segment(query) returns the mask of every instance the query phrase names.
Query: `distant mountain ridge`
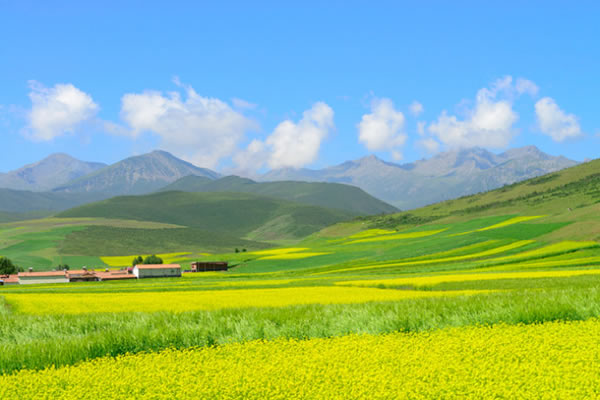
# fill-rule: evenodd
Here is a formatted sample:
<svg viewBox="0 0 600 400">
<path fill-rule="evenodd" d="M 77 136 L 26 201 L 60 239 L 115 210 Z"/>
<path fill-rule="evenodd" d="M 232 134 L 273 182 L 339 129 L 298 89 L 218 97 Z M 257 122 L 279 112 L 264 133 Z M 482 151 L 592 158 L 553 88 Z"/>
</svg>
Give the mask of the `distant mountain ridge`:
<svg viewBox="0 0 600 400">
<path fill-rule="evenodd" d="M 369 215 L 398 212 L 398 209 L 370 195 L 359 188 L 354 186 L 336 183 L 283 181 L 279 182 L 256 182 L 250 179 L 233 176 L 229 176 L 214 180 L 199 176 L 187 176 L 161 189 L 161 191 L 169 191 L 173 190 L 189 192 L 226 192 L 249 193 L 292 201 L 305 204 L 333 209 L 338 209 L 358 215 Z"/>
<path fill-rule="evenodd" d="M 73 180 L 94 172 L 106 166 L 104 163 L 81 161 L 63 153 L 55 153 L 35 163 L 29 164 L 8 173 L 0 173 L 0 188 L 18 190 L 41 191 L 47 191 L 57 186 L 63 185 Z"/>
<path fill-rule="evenodd" d="M 185 176 L 193 175 L 202 176 L 212 179 L 216 179 L 220 177 L 218 173 L 208 169 L 197 167 L 190 163 L 182 160 L 165 151 L 158 150 L 146 154 L 130 157 L 116 163 L 74 180 L 64 185 L 54 188 L 53 192 L 82 193 L 89 193 L 96 192 L 108 194 L 113 196 L 120 195 L 133 195 L 150 193 Z"/>
<path fill-rule="evenodd" d="M 498 155 L 481 148 L 463 149 L 440 153 L 432 158 L 401 165 L 383 161 L 373 155 L 320 170 L 300 169 L 284 169 L 269 171 L 261 177 L 260 181 L 272 181 L 289 180 L 315 182 L 337 182 L 358 186 L 370 194 L 401 209 L 412 209 L 445 200 L 497 188 L 502 186 L 574 166 L 577 162 L 561 156 L 555 157 L 542 152 L 533 145 L 509 150 Z"/>
</svg>

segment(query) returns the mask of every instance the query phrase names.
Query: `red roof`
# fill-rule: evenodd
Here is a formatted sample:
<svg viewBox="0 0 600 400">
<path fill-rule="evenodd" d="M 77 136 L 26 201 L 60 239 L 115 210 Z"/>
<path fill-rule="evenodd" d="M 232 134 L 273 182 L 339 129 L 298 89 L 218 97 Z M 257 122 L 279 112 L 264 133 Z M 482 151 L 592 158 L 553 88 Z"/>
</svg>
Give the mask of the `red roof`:
<svg viewBox="0 0 600 400">
<path fill-rule="evenodd" d="M 18 273 L 18 277 L 45 277 L 62 276 L 66 276 L 65 272 L 63 271 L 45 271 L 43 272 L 20 272 Z"/>
<path fill-rule="evenodd" d="M 141 264 L 135 266 L 139 269 L 181 269 L 181 266 L 178 264 Z"/>
<path fill-rule="evenodd" d="M 6 276 L 0 277 L 0 281 L 1 280 L 5 283 L 19 283 L 19 280 L 18 275 L 8 275 L 10 276 Z"/>
</svg>

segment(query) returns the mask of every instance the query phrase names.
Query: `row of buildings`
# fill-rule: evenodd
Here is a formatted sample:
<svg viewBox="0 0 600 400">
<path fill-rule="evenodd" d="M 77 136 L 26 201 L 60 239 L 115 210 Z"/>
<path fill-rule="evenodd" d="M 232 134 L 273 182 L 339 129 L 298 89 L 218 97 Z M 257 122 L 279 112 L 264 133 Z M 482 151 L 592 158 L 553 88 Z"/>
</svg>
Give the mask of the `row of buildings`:
<svg viewBox="0 0 600 400">
<path fill-rule="evenodd" d="M 137 265 L 132 268 L 121 270 L 114 270 L 96 271 L 85 268 L 78 270 L 48 271 L 40 272 L 35 272 L 31 269 L 27 272 L 20 272 L 15 275 L 0 275 L 0 285 L 31 284 L 39 284 L 60 283 L 94 281 L 102 281 L 170 277 L 182 277 L 182 272 L 226 271 L 228 268 L 228 262 L 195 262 L 191 264 L 191 269 L 187 271 L 182 271 L 180 264 L 149 264 Z"/>
</svg>

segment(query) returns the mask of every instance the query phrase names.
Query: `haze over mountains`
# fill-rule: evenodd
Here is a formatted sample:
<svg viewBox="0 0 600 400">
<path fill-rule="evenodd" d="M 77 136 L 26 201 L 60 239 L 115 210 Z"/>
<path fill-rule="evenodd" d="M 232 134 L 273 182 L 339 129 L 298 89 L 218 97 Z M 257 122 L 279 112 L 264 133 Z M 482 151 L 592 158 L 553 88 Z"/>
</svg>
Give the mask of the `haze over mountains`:
<svg viewBox="0 0 600 400">
<path fill-rule="evenodd" d="M 444 200 L 488 190 L 569 167 L 578 163 L 560 156 L 556 157 L 545 154 L 532 145 L 495 154 L 480 148 L 465 149 L 441 153 L 429 159 L 401 165 L 382 161 L 373 155 L 320 170 L 300 169 L 283 169 L 270 171 L 259 178 L 262 182 L 236 177 L 223 177 L 217 172 L 195 166 L 164 151 L 157 151 L 128 158 L 111 165 L 81 161 L 64 154 L 54 154 L 38 162 L 0 175 L 0 200 L 0 211 L 8 212 L 59 211 L 83 204 L 116 196 L 148 194 L 160 190 L 175 190 L 193 192 L 231 192 L 252 193 L 315 206 L 340 209 L 356 214 L 376 214 L 393 212 L 397 209 L 410 209 Z"/>
<path fill-rule="evenodd" d="M 481 148 L 464 149 L 440 153 L 432 158 L 401 165 L 382 161 L 373 155 L 320 170 L 300 169 L 283 169 L 270 171 L 261 178 L 267 181 L 291 180 L 331 182 L 345 183 L 358 186 L 370 194 L 401 209 L 411 209 L 441 201 L 488 190 L 576 165 L 577 162 L 561 156 L 551 156 L 542 152 L 533 145 L 509 150 L 497 155 Z"/>
<path fill-rule="evenodd" d="M 47 191 L 105 167 L 104 163 L 80 161 L 64 153 L 55 153 L 38 162 L 26 165 L 16 170 L 5 173 L 0 173 L 0 188 L 19 190 L 42 191 Z"/>
</svg>

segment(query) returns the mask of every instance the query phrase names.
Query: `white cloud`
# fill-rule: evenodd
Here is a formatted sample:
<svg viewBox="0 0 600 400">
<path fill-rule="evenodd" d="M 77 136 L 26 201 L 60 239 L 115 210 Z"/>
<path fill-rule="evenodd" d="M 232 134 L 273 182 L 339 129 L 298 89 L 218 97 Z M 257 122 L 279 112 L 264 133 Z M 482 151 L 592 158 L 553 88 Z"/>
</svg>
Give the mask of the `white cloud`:
<svg viewBox="0 0 600 400">
<path fill-rule="evenodd" d="M 573 114 L 567 114 L 560 108 L 552 98 L 548 97 L 544 97 L 535 104 L 535 110 L 539 128 L 541 132 L 551 137 L 554 141 L 561 142 L 567 139 L 576 137 L 582 134 L 580 126 L 577 117 Z"/>
<path fill-rule="evenodd" d="M 466 110 L 466 117 L 461 120 L 445 111 L 439 116 L 437 121 L 429 124 L 428 130 L 444 144 L 449 147 L 470 147 L 477 146 L 495 148 L 502 148 L 507 146 L 515 134 L 513 126 L 518 119 L 518 115 L 512 108 L 512 103 L 510 99 L 510 93 L 516 90 L 512 84 L 512 77 L 506 77 L 496 81 L 490 88 L 483 88 L 478 91 L 474 108 Z M 502 96 L 502 99 L 497 99 Z"/>
<path fill-rule="evenodd" d="M 244 110 L 252 110 L 257 108 L 257 104 L 249 102 L 245 100 L 237 98 L 233 98 L 232 101 L 233 106 L 239 109 Z"/>
<path fill-rule="evenodd" d="M 232 109 L 227 103 L 215 98 L 202 97 L 195 92 L 192 87 L 184 87 L 187 96 L 184 100 L 178 92 L 163 93 L 155 91 L 148 91 L 138 94 L 125 94 L 122 98 L 121 118 L 131 127 L 127 134 L 136 137 L 144 132 L 152 132 L 160 138 L 160 147 L 200 166 L 214 168 L 220 160 L 231 155 L 235 150 L 247 131 L 256 128 L 256 123 L 239 112 Z M 178 86 L 183 86 L 177 81 Z"/>
<path fill-rule="evenodd" d="M 539 90 L 538 86 L 533 82 L 529 80 L 523 78 L 519 78 L 516 82 L 515 87 L 518 94 L 522 94 L 526 93 L 530 95 L 531 97 L 535 97 L 537 94 Z"/>
<path fill-rule="evenodd" d="M 296 123 L 290 120 L 285 120 L 278 125 L 265 141 L 253 140 L 245 150 L 236 154 L 233 158 L 237 171 L 255 171 L 266 165 L 273 169 L 289 167 L 294 168 L 300 168 L 315 161 L 317 157 L 322 142 L 334 128 L 333 116 L 334 112 L 325 102 L 317 102 L 309 109 L 304 112 L 301 120 Z"/>
<path fill-rule="evenodd" d="M 405 118 L 402 112 L 395 110 L 393 102 L 388 98 L 373 100 L 371 104 L 371 113 L 363 115 L 361 122 L 358 125 L 359 135 L 359 139 L 370 151 L 385 150 L 391 150 L 396 147 L 402 146 L 405 142 L 407 137 L 403 131 Z"/>
<path fill-rule="evenodd" d="M 274 169 L 286 167 L 300 168 L 316 160 L 321 143 L 328 135 L 330 130 L 334 128 L 333 118 L 334 112 L 328 105 L 323 102 L 317 102 L 308 110 L 304 112 L 301 120 L 297 124 L 289 120 L 284 121 L 277 126 L 272 134 L 267 138 L 266 143 L 271 152 L 268 163 L 270 167 Z"/>
<path fill-rule="evenodd" d="M 404 158 L 403 154 L 400 151 L 394 150 L 391 152 L 392 158 L 393 160 L 397 162 L 402 160 Z"/>
<path fill-rule="evenodd" d="M 418 134 L 422 136 L 425 135 L 425 130 L 426 122 L 424 121 L 418 121 L 417 124 L 417 130 Z"/>
<path fill-rule="evenodd" d="M 72 133 L 82 124 L 94 118 L 99 109 L 98 105 L 93 101 L 92 97 L 71 84 L 57 84 L 49 89 L 35 81 L 29 81 L 30 90 L 29 96 L 33 105 L 28 114 L 29 125 L 25 135 L 36 141 L 48 141 L 68 133 Z"/>
<path fill-rule="evenodd" d="M 412 115 L 417 116 L 424 112 L 424 108 L 422 104 L 421 103 L 417 101 L 413 101 L 413 102 L 409 107 L 409 109 Z"/>
<path fill-rule="evenodd" d="M 418 146 L 422 148 L 429 154 L 434 154 L 438 152 L 440 147 L 440 143 L 435 140 L 431 138 L 427 138 L 419 141 Z"/>
</svg>

